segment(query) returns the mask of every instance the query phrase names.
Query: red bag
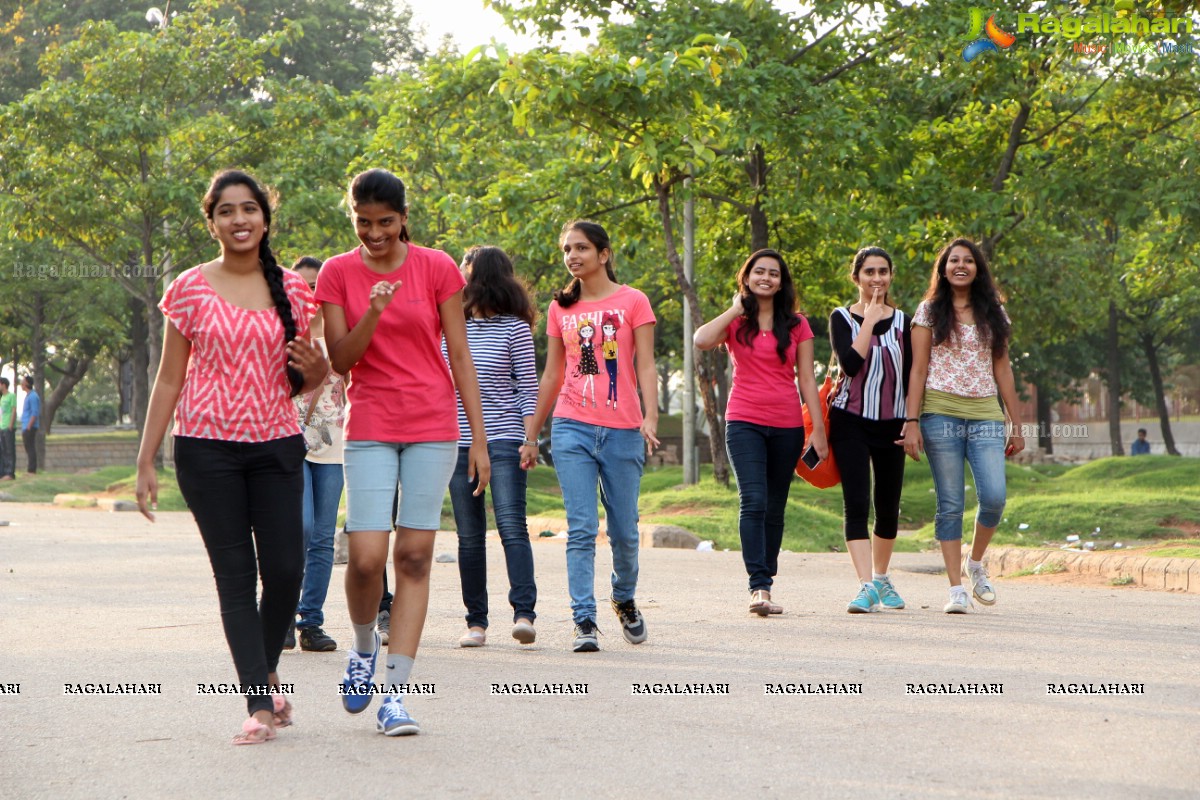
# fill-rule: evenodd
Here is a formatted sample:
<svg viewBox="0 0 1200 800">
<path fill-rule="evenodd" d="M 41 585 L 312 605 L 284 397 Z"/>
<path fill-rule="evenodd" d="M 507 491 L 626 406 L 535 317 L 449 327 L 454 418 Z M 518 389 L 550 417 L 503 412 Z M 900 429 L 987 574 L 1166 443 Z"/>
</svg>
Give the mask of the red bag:
<svg viewBox="0 0 1200 800">
<path fill-rule="evenodd" d="M 795 473 L 809 484 L 819 489 L 832 488 L 841 482 L 840 472 L 837 466 L 831 449 L 827 458 L 811 469 L 801 460 L 797 462 Z M 821 411 L 827 438 L 830 430 L 830 408 L 832 400 L 836 395 L 841 381 L 841 375 L 836 382 L 832 376 L 836 360 L 836 354 L 831 360 L 825 379 L 818 392 Z M 811 440 L 813 425 L 810 409 L 806 404 L 803 409 L 803 416 L 806 444 Z"/>
</svg>

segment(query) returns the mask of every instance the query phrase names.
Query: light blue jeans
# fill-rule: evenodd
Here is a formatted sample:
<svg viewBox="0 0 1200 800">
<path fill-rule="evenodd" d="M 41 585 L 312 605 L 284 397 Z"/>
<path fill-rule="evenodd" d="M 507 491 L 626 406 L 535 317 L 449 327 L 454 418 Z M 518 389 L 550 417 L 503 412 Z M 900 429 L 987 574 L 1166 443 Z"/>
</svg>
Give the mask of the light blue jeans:
<svg viewBox="0 0 1200 800">
<path fill-rule="evenodd" d="M 306 552 L 304 580 L 298 609 L 299 621 L 296 626 L 301 629 L 323 626 L 324 622 L 323 609 L 331 576 L 337 516 L 344 483 L 342 464 L 316 463 L 305 460 L 303 464 L 304 480 L 303 515 L 303 527 Z"/>
<path fill-rule="evenodd" d="M 1005 459 L 1006 434 L 1004 422 L 989 420 L 971 420 L 929 413 L 920 415 L 920 424 L 925 450 L 932 472 L 936 495 L 935 538 L 939 541 L 953 541 L 962 539 L 962 521 L 965 505 L 965 464 L 970 463 L 979 504 L 975 519 L 978 525 L 994 529 L 1001 520 L 1006 501 Z"/>
<path fill-rule="evenodd" d="M 576 625 L 586 619 L 596 620 L 595 587 L 595 544 L 598 533 L 597 487 L 604 508 L 613 561 L 611 598 L 618 602 L 634 599 L 637 587 L 639 538 L 638 525 L 638 499 L 645 458 L 645 444 L 639 430 L 609 428 L 556 417 L 552 425 L 552 454 L 562 493 L 569 528 L 566 550 L 569 589 L 573 619 Z"/>
<path fill-rule="evenodd" d="M 439 530 L 442 506 L 458 457 L 457 441 L 405 443 L 353 440 L 344 442 L 344 468 L 347 496 L 347 518 L 345 528 L 347 535 L 357 531 L 390 531 L 395 526 L 416 530 Z M 399 486 L 399 505 L 394 504 Z"/>
</svg>

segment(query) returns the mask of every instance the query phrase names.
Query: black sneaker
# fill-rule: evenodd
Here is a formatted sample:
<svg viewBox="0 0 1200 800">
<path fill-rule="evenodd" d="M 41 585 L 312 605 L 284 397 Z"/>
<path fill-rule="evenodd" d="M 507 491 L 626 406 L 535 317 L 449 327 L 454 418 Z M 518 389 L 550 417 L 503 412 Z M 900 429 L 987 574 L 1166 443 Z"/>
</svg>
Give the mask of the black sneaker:
<svg viewBox="0 0 1200 800">
<path fill-rule="evenodd" d="M 337 644 L 319 625 L 314 627 L 301 629 L 299 639 L 301 649 L 305 651 L 318 652 L 329 652 L 337 649 Z"/>
<path fill-rule="evenodd" d="M 589 619 L 586 619 L 576 625 L 574 631 L 574 635 L 573 652 L 595 652 L 599 650 L 598 638 L 599 630 L 595 622 Z"/>
<path fill-rule="evenodd" d="M 647 631 L 644 619 L 633 598 L 629 600 L 619 603 L 615 600 L 611 601 L 612 608 L 617 615 L 622 627 L 624 637 L 630 644 L 640 644 L 647 639 Z"/>
<path fill-rule="evenodd" d="M 293 623 L 289 628 L 286 634 L 283 646 L 283 650 L 293 650 L 296 646 L 296 629 Z"/>
</svg>

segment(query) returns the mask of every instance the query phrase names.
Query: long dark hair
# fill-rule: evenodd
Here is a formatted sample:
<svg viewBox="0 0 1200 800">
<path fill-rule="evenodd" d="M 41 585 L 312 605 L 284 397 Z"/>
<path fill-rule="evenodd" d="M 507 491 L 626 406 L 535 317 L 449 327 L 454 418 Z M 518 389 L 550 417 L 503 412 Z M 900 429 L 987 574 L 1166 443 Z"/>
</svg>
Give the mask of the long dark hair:
<svg viewBox="0 0 1200 800">
<path fill-rule="evenodd" d="M 473 246 L 467 250 L 463 257 L 463 264 L 469 268 L 469 273 L 464 291 L 464 310 L 466 317 L 508 314 L 518 317 L 532 326 L 536 318 L 536 312 L 525 284 L 517 277 L 511 260 L 501 248 L 493 246 Z"/>
<path fill-rule="evenodd" d="M 600 253 L 607 249 L 610 253 L 609 258 L 605 263 L 605 267 L 608 278 L 615 283 L 617 282 L 613 262 L 615 257 L 608 234 L 600 224 L 589 220 L 573 220 L 565 223 L 560 234 L 559 246 L 561 247 L 569 233 L 574 230 L 582 233 Z M 582 288 L 582 281 L 578 278 L 573 278 L 571 282 L 563 289 L 554 292 L 554 298 L 561 308 L 567 308 L 579 301 Z"/>
<path fill-rule="evenodd" d="M 923 300 L 928 303 L 933 322 L 932 331 L 932 345 L 940 345 L 956 336 L 956 319 L 953 303 L 953 290 L 945 275 L 948 259 L 952 249 L 959 246 L 967 248 L 973 256 L 976 267 L 976 276 L 970 287 L 970 301 L 980 341 L 989 343 L 993 358 L 1001 357 L 1007 350 L 1011 334 L 1011 326 L 1002 309 L 1005 298 L 994 282 L 985 256 L 979 245 L 967 238 L 959 237 L 944 246 L 935 259 L 929 285 Z"/>
<path fill-rule="evenodd" d="M 887 261 L 889 271 L 894 277 L 895 270 L 891 256 L 883 248 L 876 246 L 867 246 L 859 250 L 854 257 L 851 270 L 851 279 L 858 286 L 858 277 L 865 260 L 869 257 L 881 257 Z M 895 308 L 895 304 L 890 299 L 889 294 L 885 292 L 884 303 Z"/>
<path fill-rule="evenodd" d="M 761 249 L 752 253 L 740 269 L 737 276 L 737 287 L 741 295 L 743 324 L 735 336 L 745 346 L 752 347 L 760 332 L 757 301 L 747 287 L 747 280 L 756 262 L 765 257 L 775 258 L 780 266 L 781 276 L 780 287 L 773 297 L 773 331 L 776 341 L 776 350 L 782 364 L 787 362 L 787 351 L 791 342 L 791 332 L 801 321 L 797 313 L 797 298 L 790 272 L 781 254 L 773 249 Z"/>
<path fill-rule="evenodd" d="M 202 201 L 202 208 L 206 218 L 212 223 L 214 211 L 225 189 L 234 185 L 242 185 L 248 188 L 262 211 L 264 219 L 264 230 L 259 246 L 259 262 L 284 331 L 284 345 L 296 338 L 296 325 L 293 317 L 291 304 L 284 286 L 283 272 L 270 248 L 269 231 L 271 220 L 271 204 L 269 196 L 253 177 L 244 172 L 236 170 L 224 170 L 214 176 Z M 292 396 L 298 395 L 303 385 L 303 376 L 299 371 L 287 364 L 287 356 L 285 351 L 285 368 Z"/>
<path fill-rule="evenodd" d="M 352 179 L 349 189 L 348 197 L 351 207 L 374 203 L 387 205 L 400 214 L 407 213 L 406 189 L 401 179 L 385 169 L 375 168 L 360 173 Z M 399 240 L 405 242 L 411 241 L 406 225 L 401 226 Z"/>
</svg>

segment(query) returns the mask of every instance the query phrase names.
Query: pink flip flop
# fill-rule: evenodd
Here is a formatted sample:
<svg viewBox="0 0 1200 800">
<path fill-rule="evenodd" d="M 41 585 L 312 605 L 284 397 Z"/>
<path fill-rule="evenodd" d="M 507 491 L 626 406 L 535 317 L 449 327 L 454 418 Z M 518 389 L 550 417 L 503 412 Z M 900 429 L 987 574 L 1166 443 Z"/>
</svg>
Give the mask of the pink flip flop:
<svg viewBox="0 0 1200 800">
<path fill-rule="evenodd" d="M 257 745 L 276 738 L 275 731 L 252 716 L 243 721 L 242 733 L 234 737 L 231 743 L 235 745 Z"/>
</svg>

